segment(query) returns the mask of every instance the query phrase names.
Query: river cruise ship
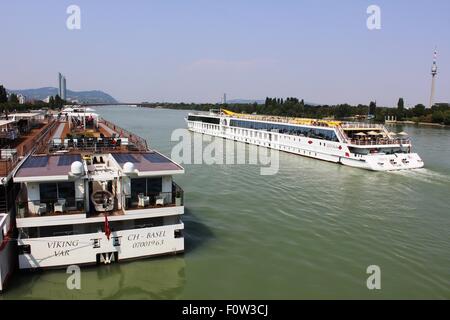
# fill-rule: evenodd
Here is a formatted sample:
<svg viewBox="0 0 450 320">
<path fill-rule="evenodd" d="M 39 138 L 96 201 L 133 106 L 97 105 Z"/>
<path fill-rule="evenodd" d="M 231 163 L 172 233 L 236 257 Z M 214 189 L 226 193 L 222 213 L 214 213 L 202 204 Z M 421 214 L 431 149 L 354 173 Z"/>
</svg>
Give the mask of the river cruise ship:
<svg viewBox="0 0 450 320">
<path fill-rule="evenodd" d="M 381 124 L 310 119 L 236 113 L 223 109 L 208 112 L 190 113 L 186 119 L 188 130 L 195 132 L 288 152 L 304 156 L 369 170 L 381 171 L 422 168 L 424 164 L 418 153 L 413 153 L 411 141 L 405 132 L 396 133 L 390 132 Z"/>
<path fill-rule="evenodd" d="M 0 123 L 3 131 L 0 170 L 2 177 L 2 197 L 0 217 L 1 228 L 0 249 L 0 273 L 3 284 L 15 265 L 20 269 L 56 268 L 71 265 L 106 264 L 132 259 L 168 254 L 176 254 L 184 251 L 183 223 L 181 218 L 184 212 L 183 191 L 174 181 L 173 177 L 184 173 L 184 168 L 155 150 L 150 149 L 144 139 L 100 117 L 95 112 L 66 112 L 52 115 L 28 117 L 26 124 L 11 115 Z"/>
<path fill-rule="evenodd" d="M 45 141 L 49 136 L 54 120 L 49 120 L 45 113 L 40 111 L 35 112 L 6 114 L 0 115 L 0 292 L 5 289 L 5 285 L 10 278 L 17 265 L 17 240 L 17 233 L 15 215 L 15 202 L 19 189 L 19 185 L 13 183 L 13 174 L 15 169 L 19 166 L 21 162 L 31 154 L 35 148 Z"/>
</svg>

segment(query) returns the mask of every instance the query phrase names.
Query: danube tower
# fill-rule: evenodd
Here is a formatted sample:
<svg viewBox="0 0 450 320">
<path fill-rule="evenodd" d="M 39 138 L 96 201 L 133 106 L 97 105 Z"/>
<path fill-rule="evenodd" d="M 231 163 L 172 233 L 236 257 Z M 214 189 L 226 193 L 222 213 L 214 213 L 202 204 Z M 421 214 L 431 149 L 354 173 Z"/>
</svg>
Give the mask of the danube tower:
<svg viewBox="0 0 450 320">
<path fill-rule="evenodd" d="M 432 107 L 434 103 L 435 87 L 435 81 L 437 73 L 437 66 L 436 62 L 437 56 L 437 52 L 435 48 L 434 54 L 432 68 L 431 67 L 432 81 L 431 89 L 430 102 L 429 106 L 430 108 Z"/>
</svg>

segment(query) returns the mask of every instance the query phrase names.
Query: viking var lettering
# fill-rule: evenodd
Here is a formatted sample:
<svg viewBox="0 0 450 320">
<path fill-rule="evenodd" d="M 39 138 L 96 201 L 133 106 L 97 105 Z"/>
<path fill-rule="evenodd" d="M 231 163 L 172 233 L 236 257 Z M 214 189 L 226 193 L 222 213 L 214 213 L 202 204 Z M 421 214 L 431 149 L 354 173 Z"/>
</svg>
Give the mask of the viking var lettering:
<svg viewBox="0 0 450 320">
<path fill-rule="evenodd" d="M 71 241 L 56 241 L 48 242 L 47 244 L 49 249 L 65 248 L 74 247 L 78 247 L 79 243 L 79 241 L 77 240 L 73 240 Z"/>
</svg>

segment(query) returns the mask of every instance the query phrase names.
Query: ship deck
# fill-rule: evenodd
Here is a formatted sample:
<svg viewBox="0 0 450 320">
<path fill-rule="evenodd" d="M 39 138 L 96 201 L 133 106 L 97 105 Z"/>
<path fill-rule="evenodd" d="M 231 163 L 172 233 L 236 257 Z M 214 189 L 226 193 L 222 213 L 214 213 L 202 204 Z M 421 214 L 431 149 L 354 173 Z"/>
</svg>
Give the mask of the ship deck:
<svg viewBox="0 0 450 320">
<path fill-rule="evenodd" d="M 73 215 L 86 214 L 87 218 L 89 218 L 104 217 L 105 213 L 100 212 L 88 213 L 83 209 L 84 210 L 77 210 L 67 209 L 67 210 L 63 212 L 47 211 L 49 212 L 39 213 L 34 213 L 29 210 L 24 210 L 26 211 L 18 215 L 18 218 L 30 218 L 47 217 L 51 217 L 64 216 Z M 106 213 L 108 217 L 113 216 L 123 216 L 125 211 L 121 210 L 112 210 L 114 211 L 106 212 Z"/>
<path fill-rule="evenodd" d="M 69 136 L 77 133 L 77 130 L 73 130 L 70 126 L 69 122 L 64 120 L 59 120 L 58 127 L 55 132 L 52 138 L 55 139 L 64 139 Z M 110 128 L 104 123 L 100 122 L 97 130 L 87 130 L 86 132 L 93 136 L 98 138 L 102 136 L 107 138 L 116 137 L 120 136 L 118 132 Z"/>
<path fill-rule="evenodd" d="M 26 155 L 36 146 L 37 146 L 43 136 L 45 136 L 46 132 L 54 125 L 54 121 L 49 121 L 45 123 L 42 123 L 25 134 L 22 134 L 19 138 L 4 145 L 0 148 L 2 149 L 0 161 L 0 176 L 6 176 L 12 171 L 19 161 L 21 157 Z"/>
</svg>

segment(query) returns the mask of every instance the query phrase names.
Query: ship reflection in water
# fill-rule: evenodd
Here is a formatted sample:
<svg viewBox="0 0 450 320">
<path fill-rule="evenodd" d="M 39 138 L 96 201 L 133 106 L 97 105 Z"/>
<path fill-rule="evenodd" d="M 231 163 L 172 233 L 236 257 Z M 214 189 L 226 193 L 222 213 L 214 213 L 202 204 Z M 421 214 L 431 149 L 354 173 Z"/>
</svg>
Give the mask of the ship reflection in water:
<svg viewBox="0 0 450 320">
<path fill-rule="evenodd" d="M 183 292 L 185 284 L 185 261 L 183 257 L 168 256 L 156 259 L 148 259 L 129 262 L 125 262 L 103 266 L 81 268 L 81 289 L 68 289 L 67 282 L 71 275 L 62 270 L 47 270 L 43 272 L 25 272 L 21 274 L 16 274 L 7 292 L 0 296 L 0 300 L 16 297 L 24 299 L 47 299 L 51 296 L 55 299 L 84 299 L 88 300 L 97 299 L 178 299 Z"/>
</svg>

